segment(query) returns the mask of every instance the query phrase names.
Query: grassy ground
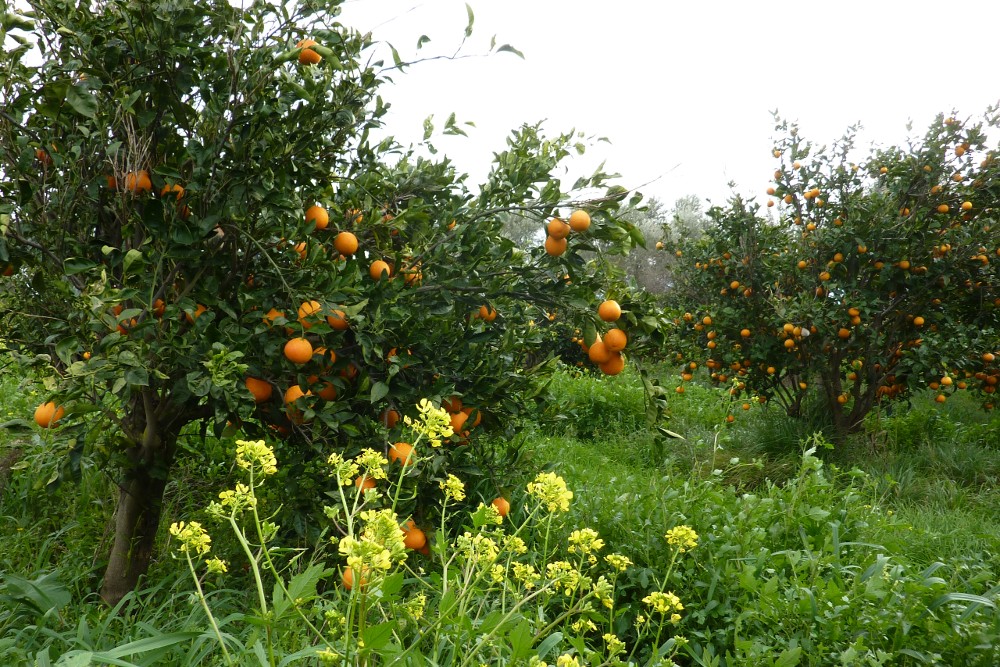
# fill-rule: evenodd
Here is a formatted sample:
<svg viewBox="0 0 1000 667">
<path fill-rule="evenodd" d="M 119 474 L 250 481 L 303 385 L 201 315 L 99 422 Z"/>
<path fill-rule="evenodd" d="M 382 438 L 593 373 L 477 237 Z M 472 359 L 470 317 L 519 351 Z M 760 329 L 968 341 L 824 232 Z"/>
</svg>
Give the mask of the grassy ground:
<svg viewBox="0 0 1000 667">
<path fill-rule="evenodd" d="M 729 664 L 772 664 L 753 656 L 793 653 L 807 637 L 820 637 L 839 647 L 842 634 L 882 631 L 888 637 L 896 626 L 918 628 L 900 646 L 974 647 L 991 645 L 1000 634 L 995 617 L 980 617 L 985 610 L 962 607 L 930 624 L 920 610 L 939 601 L 944 590 L 963 595 L 985 594 L 1000 575 L 1000 415 L 987 415 L 957 396 L 941 407 L 925 397 L 871 417 L 864 432 L 837 449 L 818 448 L 825 466 L 816 467 L 801 455 L 823 425 L 817 420 L 793 420 L 758 405 L 729 404 L 721 391 L 689 382 L 685 395 L 672 397 L 670 428 L 684 438 L 664 441 L 645 428 L 643 394 L 637 377 L 627 374 L 610 378 L 565 372 L 550 385 L 557 404 L 538 419 L 522 424 L 534 463 L 548 465 L 565 477 L 574 493 L 571 524 L 596 527 L 611 549 L 627 554 L 636 563 L 622 602 L 639 608 L 652 577 L 666 568 L 663 530 L 681 524 L 695 525 L 706 543 L 677 570 L 672 585 L 691 605 L 684 628 L 703 663 L 710 664 L 714 651 L 730 650 Z M 68 446 L 52 433 L 0 428 L 0 648 L 49 646 L 53 658 L 70 649 L 105 650 L 149 635 L 198 628 L 200 612 L 187 596 L 191 583 L 176 561 L 164 556 L 153 565 L 150 590 L 129 602 L 131 624 L 102 607 L 95 595 L 109 543 L 108 525 L 117 491 L 109 477 L 83 458 L 80 483 L 48 487 L 58 469 L 52 450 Z M 898 565 L 893 576 L 911 606 L 876 597 L 874 605 L 826 613 L 823 623 L 776 630 L 781 618 L 801 613 L 802 591 L 828 591 L 832 606 L 840 595 L 863 601 L 871 592 L 861 576 L 883 557 Z M 186 518 L 228 482 L 226 468 L 209 468 L 201 441 L 194 435 L 186 442 L 192 462 L 169 489 L 164 522 Z M 41 394 L 17 374 L 0 375 L 0 423 L 29 417 Z M 247 591 L 215 591 L 218 609 L 240 609 Z M 957 651 L 947 654 L 964 664 L 990 664 L 995 656 Z M 17 594 L 18 577 L 36 580 L 33 594 Z M 846 557 L 840 542 L 859 545 Z M 842 472 L 855 468 L 865 471 L 860 477 Z M 805 648 L 822 655 L 819 645 Z"/>
</svg>

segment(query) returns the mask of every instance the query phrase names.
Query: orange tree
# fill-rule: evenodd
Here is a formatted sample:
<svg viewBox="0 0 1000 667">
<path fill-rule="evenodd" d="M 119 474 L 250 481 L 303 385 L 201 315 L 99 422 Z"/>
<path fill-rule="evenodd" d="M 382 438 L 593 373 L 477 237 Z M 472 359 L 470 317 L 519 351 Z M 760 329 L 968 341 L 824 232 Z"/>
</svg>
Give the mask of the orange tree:
<svg viewBox="0 0 1000 667">
<path fill-rule="evenodd" d="M 544 221 L 578 207 L 551 174 L 579 140 L 574 133 L 547 139 L 536 125 L 515 131 L 476 195 L 448 162 L 422 159 L 387 140 L 369 139 L 387 108 L 377 93 L 385 70 L 370 57 L 370 38 L 336 22 L 337 2 L 237 8 L 224 1 L 107 2 L 96 5 L 37 0 L 24 15 L 6 14 L 1 37 L 11 46 L 0 82 L 0 263 L 11 266 L 3 335 L 21 358 L 42 366 L 52 402 L 35 419 L 67 442 L 66 474 L 85 453 L 106 458 L 120 489 L 102 596 L 113 603 L 132 588 L 151 562 L 166 483 L 183 449 L 177 442 L 186 425 L 276 439 L 286 482 L 284 501 L 314 505 L 326 482 L 313 466 L 333 449 L 347 453 L 403 437 L 401 420 L 424 397 L 453 408 L 454 442 L 427 455 L 429 463 L 413 473 L 414 499 L 431 492 L 450 466 L 476 464 L 464 443 L 477 423 L 516 413 L 539 391 L 533 379 L 553 365 L 531 354 L 544 337 L 529 322 L 554 309 L 583 326 L 596 320 L 596 297 L 607 285 L 588 257 L 598 240 L 625 251 L 641 239 L 614 215 L 626 193 L 618 189 L 583 204 L 593 223 L 570 234 L 558 254 L 539 246 L 521 249 L 501 236 L 501 215 L 515 210 Z M 657 344 L 658 319 L 631 312 L 631 351 Z M 607 175 L 598 172 L 576 184 L 583 188 L 606 187 Z"/>
<path fill-rule="evenodd" d="M 678 293 L 685 301 L 677 329 L 685 379 L 690 379 L 691 363 L 706 365 L 713 380 L 729 386 L 733 395 L 754 394 L 761 400 L 776 400 L 791 414 L 799 414 L 804 397 L 812 393 L 822 402 L 840 436 L 855 431 L 878 402 L 907 398 L 914 391 L 930 387 L 942 403 L 955 391 L 975 391 L 991 409 L 1000 370 L 994 357 L 1000 344 L 1000 247 L 998 163 L 986 149 L 983 126 L 941 116 L 922 139 L 902 147 L 876 151 L 863 160 L 852 162 L 854 129 L 830 149 L 817 149 L 799 137 L 797 128 L 779 120 L 778 131 L 785 135 L 773 148 L 778 165 L 765 210 L 736 196 L 726 207 L 711 210 L 712 227 L 701 241 L 679 245 L 687 264 L 679 273 Z"/>
</svg>

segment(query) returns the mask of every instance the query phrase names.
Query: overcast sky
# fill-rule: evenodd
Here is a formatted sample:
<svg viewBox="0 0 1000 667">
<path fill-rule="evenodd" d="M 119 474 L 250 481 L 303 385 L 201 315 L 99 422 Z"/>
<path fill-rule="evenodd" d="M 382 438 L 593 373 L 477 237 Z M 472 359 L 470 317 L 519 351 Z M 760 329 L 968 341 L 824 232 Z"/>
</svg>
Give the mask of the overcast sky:
<svg viewBox="0 0 1000 667">
<path fill-rule="evenodd" d="M 863 142 L 894 143 L 905 139 L 908 119 L 919 134 L 939 111 L 977 117 L 1000 98 L 1000 79 L 992 30 L 1000 23 L 1000 3 L 995 0 L 908 3 L 872 0 L 733 2 L 642 0 L 469 0 L 475 14 L 475 31 L 464 52 L 484 53 L 492 36 L 523 51 L 525 61 L 510 54 L 420 64 L 408 70 L 381 93 L 393 106 L 387 129 L 407 143 L 421 139 L 423 118 L 434 113 L 439 128 L 450 112 L 476 123 L 468 138 L 438 138 L 434 143 L 479 183 L 511 127 L 544 119 L 551 134 L 573 128 L 611 140 L 573 168 L 583 173 L 605 158 L 608 170 L 622 174 L 621 183 L 670 203 L 689 193 L 723 204 L 733 180 L 742 194 L 762 194 L 776 165 L 770 154 L 774 132 L 772 109 L 799 123 L 804 137 L 822 145 L 839 137 L 847 126 L 860 120 L 865 127 Z M 468 18 L 462 0 L 347 0 L 341 20 L 397 47 L 403 58 L 454 52 Z M 414 50 L 419 36 L 432 38 L 419 53 Z"/>
</svg>

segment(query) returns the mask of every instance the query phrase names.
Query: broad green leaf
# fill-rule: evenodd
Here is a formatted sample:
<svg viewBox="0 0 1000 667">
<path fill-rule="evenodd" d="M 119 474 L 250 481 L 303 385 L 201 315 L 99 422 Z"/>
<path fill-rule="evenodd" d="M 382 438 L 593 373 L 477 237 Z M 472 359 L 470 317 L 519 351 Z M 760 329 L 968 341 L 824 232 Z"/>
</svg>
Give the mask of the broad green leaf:
<svg viewBox="0 0 1000 667">
<path fill-rule="evenodd" d="M 67 95 L 66 99 L 70 106 L 79 114 L 88 118 L 94 118 L 98 110 L 98 104 L 97 99 L 92 92 L 79 85 L 70 85 L 67 90 Z"/>
</svg>

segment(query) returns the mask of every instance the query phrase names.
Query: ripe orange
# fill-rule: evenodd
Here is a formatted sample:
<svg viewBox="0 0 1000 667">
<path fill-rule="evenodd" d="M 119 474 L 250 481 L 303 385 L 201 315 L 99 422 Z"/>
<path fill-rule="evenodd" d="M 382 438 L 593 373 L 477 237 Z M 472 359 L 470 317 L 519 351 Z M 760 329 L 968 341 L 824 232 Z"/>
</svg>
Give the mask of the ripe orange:
<svg viewBox="0 0 1000 667">
<path fill-rule="evenodd" d="M 805 260 L 801 260 L 797 263 L 797 267 L 801 270 L 806 269 L 808 265 L 806 261 Z"/>
<path fill-rule="evenodd" d="M 838 395 L 836 401 L 837 399 L 838 404 L 843 405 L 847 403 L 849 399 L 848 395 L 844 394 L 839 394 L 841 395 Z"/>
<path fill-rule="evenodd" d="M 987 363 L 992 363 L 995 359 L 996 358 L 994 354 L 990 352 L 987 352 L 982 355 L 982 360 Z"/>
<path fill-rule="evenodd" d="M 359 245 L 356 235 L 350 232 L 342 231 L 335 237 L 334 246 L 338 253 L 344 256 L 352 256 L 357 252 Z"/>
<path fill-rule="evenodd" d="M 441 399 L 441 407 L 449 413 L 461 412 L 463 406 L 461 398 L 457 396 L 451 396 L 453 397 Z"/>
<path fill-rule="evenodd" d="M 166 305 L 163 299 L 158 298 L 154 302 L 152 308 L 153 315 L 158 319 L 163 317 L 165 310 Z"/>
<path fill-rule="evenodd" d="M 406 548 L 417 550 L 425 546 L 427 541 L 425 533 L 420 528 L 416 527 L 412 520 L 409 520 L 400 528 L 404 535 L 403 543 Z"/>
<path fill-rule="evenodd" d="M 750 329 L 745 328 L 740 331 L 740 333 L 741 337 L 746 338 L 750 337 L 751 333 Z"/>
<path fill-rule="evenodd" d="M 315 230 L 322 230 L 326 229 L 329 223 L 329 215 L 325 208 L 315 205 L 314 205 L 305 211 L 305 219 L 306 223 L 315 222 Z"/>
<path fill-rule="evenodd" d="M 918 317 L 914 317 L 913 322 L 914 326 L 919 327 L 923 326 L 925 322 L 924 318 L 920 316 L 916 316 Z"/>
<path fill-rule="evenodd" d="M 299 63 L 305 65 L 315 65 L 322 61 L 322 57 L 319 53 L 307 47 L 318 45 L 316 41 L 311 39 L 303 39 L 296 44 L 296 48 L 302 48 L 298 56 Z"/>
<path fill-rule="evenodd" d="M 478 316 L 479 318 L 487 322 L 491 322 L 495 320 L 497 316 L 497 311 L 491 307 L 484 305 L 479 307 Z"/>
<path fill-rule="evenodd" d="M 599 364 L 599 367 L 602 372 L 607 375 L 616 375 L 622 372 L 625 366 L 625 361 L 623 355 L 619 352 L 613 352 L 607 362 Z"/>
<path fill-rule="evenodd" d="M 567 223 L 558 218 L 554 218 L 547 224 L 547 234 L 552 238 L 558 240 L 565 239 L 569 234 L 572 228 Z"/>
<path fill-rule="evenodd" d="M 349 324 L 346 319 L 346 316 L 343 310 L 336 309 L 332 313 L 326 317 L 328 323 L 334 330 L 346 330 L 349 328 Z"/>
<path fill-rule="evenodd" d="M 711 326 L 712 322 L 712 318 L 711 317 L 706 315 L 702 320 L 703 325 L 706 326 Z"/>
<path fill-rule="evenodd" d="M 603 339 L 604 344 L 609 352 L 619 352 L 625 348 L 627 343 L 627 336 L 621 329 L 612 329 L 606 333 Z"/>
<path fill-rule="evenodd" d="M 362 494 L 376 487 L 376 483 L 374 479 L 365 475 L 359 475 L 355 481 L 355 486 L 359 489 Z"/>
<path fill-rule="evenodd" d="M 57 422 L 65 415 L 65 409 L 61 406 L 57 406 L 53 401 L 41 403 L 34 412 L 34 420 L 39 427 L 46 428 L 51 428 L 57 426 Z"/>
<path fill-rule="evenodd" d="M 404 466 L 408 465 L 414 462 L 415 458 L 414 449 L 410 443 L 404 442 L 397 442 L 389 447 L 388 457 L 391 462 L 399 462 Z"/>
<path fill-rule="evenodd" d="M 588 348 L 588 358 L 594 363 L 599 365 L 608 362 L 611 356 L 611 351 L 607 349 L 605 343 L 601 340 L 597 340 Z"/>
<path fill-rule="evenodd" d="M 388 428 L 394 428 L 399 421 L 400 417 L 398 412 L 393 409 L 389 409 L 382 412 L 380 416 L 380 421 Z"/>
<path fill-rule="evenodd" d="M 263 403 L 271 398 L 273 390 L 271 384 L 264 380 L 248 376 L 245 380 L 246 387 L 254 397 L 255 403 Z"/>
<path fill-rule="evenodd" d="M 294 250 L 299 254 L 301 260 L 305 260 L 308 255 L 308 244 L 305 242 L 300 242 L 294 246 Z"/>
<path fill-rule="evenodd" d="M 464 413 L 467 417 L 472 417 L 473 414 L 475 414 L 472 424 L 468 426 L 471 428 L 476 428 L 481 422 L 482 416 L 482 412 L 478 408 L 472 407 L 463 407 L 460 412 Z"/>
<path fill-rule="evenodd" d="M 547 254 L 551 256 L 560 256 L 567 250 L 568 242 L 566 238 L 558 239 L 551 236 L 547 236 L 544 246 Z"/>
<path fill-rule="evenodd" d="M 585 232 L 589 227 L 591 223 L 590 215 L 586 211 L 580 210 L 576 210 L 569 216 L 569 224 L 572 230 L 578 232 Z"/>
<path fill-rule="evenodd" d="M 358 209 L 352 209 L 354 208 L 346 210 L 345 215 L 346 219 L 349 224 L 358 224 L 363 221 L 364 217 L 362 212 Z"/>
<path fill-rule="evenodd" d="M 344 570 L 342 577 L 342 584 L 346 590 L 352 590 L 355 580 L 354 571 L 351 567 Z M 362 573 L 359 578 L 359 587 L 364 587 L 368 581 L 366 576 Z"/>
<path fill-rule="evenodd" d="M 463 412 L 457 412 L 452 414 L 451 415 L 451 423 L 452 429 L 456 435 L 460 435 L 469 416 Z"/>
<path fill-rule="evenodd" d="M 935 397 L 935 401 L 939 403 L 944 403 L 947 399 L 947 397 L 943 394 L 939 394 Z"/>
<path fill-rule="evenodd" d="M 318 301 L 310 300 L 302 303 L 298 309 L 298 322 L 306 329 L 310 329 L 313 323 L 309 320 L 317 319 L 322 307 Z"/>
<path fill-rule="evenodd" d="M 497 497 L 491 503 L 493 507 L 495 507 L 498 513 L 502 517 L 508 516 L 510 509 L 510 504 L 508 500 L 502 497 Z"/>
<path fill-rule="evenodd" d="M 167 184 L 161 189 L 160 196 L 161 198 L 165 198 L 169 193 L 175 192 L 176 195 L 175 199 L 179 201 L 184 195 L 184 189 L 181 185 L 177 184 Z"/>
<path fill-rule="evenodd" d="M 945 214 L 949 212 L 949 206 L 946 204 L 941 204 L 936 208 L 937 212 L 941 214 Z"/>
<path fill-rule="evenodd" d="M 789 338 L 784 341 L 784 347 L 788 349 L 792 349 L 795 345 L 795 341 L 793 339 Z"/>
<path fill-rule="evenodd" d="M 289 339 L 284 346 L 284 355 L 290 361 L 297 364 L 304 364 L 310 361 L 313 355 L 313 348 L 311 343 L 307 339 L 300 337 Z"/>
<path fill-rule="evenodd" d="M 382 260 L 376 260 L 370 265 L 369 274 L 372 279 L 378 281 L 382 279 L 383 274 L 387 277 L 391 277 L 391 270 L 388 263 Z"/>
<path fill-rule="evenodd" d="M 140 170 L 137 172 L 127 172 L 125 179 L 125 189 L 134 194 L 147 193 L 152 190 L 152 184 L 147 170 Z"/>
<path fill-rule="evenodd" d="M 622 312 L 618 303 L 613 300 L 606 300 L 598 307 L 598 315 L 604 322 L 616 322 L 620 317 Z"/>
<path fill-rule="evenodd" d="M 189 324 L 193 324 L 196 319 L 200 317 L 203 313 L 207 311 L 207 307 L 202 304 L 197 304 L 195 310 L 192 312 L 185 312 L 185 318 Z"/>
<path fill-rule="evenodd" d="M 851 337 L 851 331 L 848 329 L 843 327 L 838 330 L 838 337 L 845 340 Z"/>
</svg>

